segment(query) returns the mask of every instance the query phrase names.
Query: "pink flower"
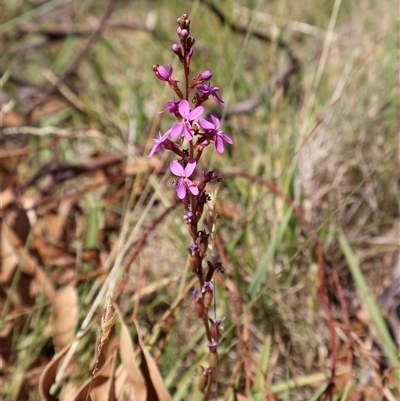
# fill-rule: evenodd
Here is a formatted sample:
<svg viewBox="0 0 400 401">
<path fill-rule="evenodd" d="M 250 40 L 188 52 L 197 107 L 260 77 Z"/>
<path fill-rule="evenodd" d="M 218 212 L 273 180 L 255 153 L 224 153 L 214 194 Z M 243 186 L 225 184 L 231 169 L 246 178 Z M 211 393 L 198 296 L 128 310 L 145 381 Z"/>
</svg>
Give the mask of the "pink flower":
<svg viewBox="0 0 400 401">
<path fill-rule="evenodd" d="M 156 77 L 161 80 L 163 81 L 167 81 L 168 82 L 171 78 L 173 70 L 172 65 L 169 63 L 167 64 L 168 68 L 168 72 L 163 66 L 157 65 L 156 66 L 152 68 L 154 72 Z"/>
<path fill-rule="evenodd" d="M 179 136 L 183 130 L 185 138 L 189 141 L 193 139 L 193 134 L 191 133 L 192 127 L 191 122 L 199 117 L 203 113 L 204 109 L 201 105 L 197 107 L 191 111 L 189 106 L 189 102 L 183 98 L 179 104 L 179 113 L 182 117 L 182 120 L 171 128 L 171 137 L 174 138 Z"/>
<path fill-rule="evenodd" d="M 166 102 L 166 104 L 167 108 L 161 111 L 157 112 L 157 114 L 161 114 L 167 111 L 172 114 L 174 114 L 179 111 L 179 101 L 174 101 L 173 100 Z"/>
<path fill-rule="evenodd" d="M 213 123 L 211 123 L 204 119 L 199 119 L 199 124 L 206 134 L 209 134 L 213 135 L 214 144 L 216 149 L 219 153 L 223 153 L 224 149 L 223 140 L 230 144 L 234 144 L 230 137 L 223 132 L 219 130 L 220 126 L 219 119 L 215 115 L 211 114 L 211 116 Z"/>
<path fill-rule="evenodd" d="M 173 174 L 180 177 L 175 184 L 175 188 L 177 195 L 180 199 L 184 199 L 186 195 L 186 191 L 188 190 L 194 195 L 199 195 L 199 190 L 195 184 L 189 179 L 196 167 L 196 162 L 193 160 L 189 161 L 189 162 L 184 169 L 181 164 L 176 160 L 175 160 L 170 163 L 170 168 Z"/>
<path fill-rule="evenodd" d="M 161 131 L 159 131 L 158 137 L 155 139 L 153 139 L 154 143 L 154 144 L 148 156 L 148 158 L 152 157 L 154 153 L 155 153 L 162 149 L 163 145 L 166 141 L 167 140 L 170 133 L 170 130 L 163 135 L 161 135 Z"/>
<path fill-rule="evenodd" d="M 209 84 L 201 83 L 203 84 L 201 84 L 197 86 L 197 90 L 201 93 L 202 93 L 208 96 L 212 96 L 216 102 L 222 105 L 224 102 L 219 97 L 217 94 L 217 92 L 219 89 L 220 88 L 216 86 L 212 86 Z"/>
</svg>

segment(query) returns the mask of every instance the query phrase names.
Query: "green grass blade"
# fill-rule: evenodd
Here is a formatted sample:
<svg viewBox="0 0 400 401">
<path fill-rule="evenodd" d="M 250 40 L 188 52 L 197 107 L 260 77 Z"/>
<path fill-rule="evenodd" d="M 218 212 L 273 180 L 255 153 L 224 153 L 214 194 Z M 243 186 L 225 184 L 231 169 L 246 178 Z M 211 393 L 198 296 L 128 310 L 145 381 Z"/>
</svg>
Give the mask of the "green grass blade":
<svg viewBox="0 0 400 401">
<path fill-rule="evenodd" d="M 287 211 L 282 220 L 275 236 L 272 240 L 267 249 L 260 265 L 254 276 L 253 280 L 249 287 L 248 292 L 250 296 L 250 300 L 253 300 L 259 290 L 264 277 L 267 273 L 269 265 L 274 257 L 277 248 L 282 239 L 284 233 L 287 227 L 292 214 L 293 209 L 291 208 L 287 210 Z"/>
<path fill-rule="evenodd" d="M 310 375 L 294 379 L 289 379 L 283 382 L 278 383 L 271 385 L 270 389 L 274 393 L 280 393 L 292 389 L 305 386 L 313 385 L 319 382 L 327 380 L 327 376 L 323 373 L 310 374 Z M 326 386 L 326 384 L 323 385 Z"/>
<path fill-rule="evenodd" d="M 92 194 L 88 193 L 85 197 L 87 201 L 88 208 L 87 213 L 87 220 L 88 224 L 87 229 L 85 246 L 88 250 L 96 247 L 98 242 L 99 222 L 99 212 L 96 200 Z"/>
<path fill-rule="evenodd" d="M 393 366 L 399 365 L 400 362 L 398 358 L 395 345 L 393 342 L 384 319 L 377 304 L 374 300 L 365 280 L 355 256 L 343 232 L 339 230 L 339 242 L 348 264 L 349 268 L 357 287 L 359 293 L 368 310 L 387 355 L 390 361 Z M 397 368 L 397 375 L 400 376 L 400 370 Z"/>
</svg>

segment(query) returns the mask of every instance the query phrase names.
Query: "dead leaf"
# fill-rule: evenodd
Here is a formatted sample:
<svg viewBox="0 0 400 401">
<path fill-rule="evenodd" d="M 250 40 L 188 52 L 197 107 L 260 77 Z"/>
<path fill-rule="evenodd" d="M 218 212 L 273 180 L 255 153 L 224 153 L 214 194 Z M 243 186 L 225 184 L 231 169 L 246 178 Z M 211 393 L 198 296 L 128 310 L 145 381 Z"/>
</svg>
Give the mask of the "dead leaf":
<svg viewBox="0 0 400 401">
<path fill-rule="evenodd" d="M 28 215 L 25 210 L 13 205 L 14 206 L 10 207 L 5 211 L 4 220 L 6 223 L 13 231 L 18 237 L 22 245 L 25 245 L 31 229 L 30 221 Z"/>
<path fill-rule="evenodd" d="M 146 381 L 148 394 L 148 399 L 156 401 L 172 401 L 171 397 L 168 392 L 165 386 L 162 378 L 159 372 L 157 365 L 152 357 L 145 347 L 142 341 L 140 334 L 140 328 L 137 321 L 135 322 L 138 338 L 142 353 L 142 360 L 141 369 Z"/>
<path fill-rule="evenodd" d="M 42 398 L 46 401 L 58 401 L 58 399 L 54 397 L 50 394 L 50 390 L 55 381 L 58 366 L 61 360 L 66 354 L 71 346 L 67 345 L 64 349 L 54 356 L 50 362 L 45 368 L 41 376 L 39 384 L 39 391 Z"/>
<path fill-rule="evenodd" d="M 20 126 L 24 125 L 24 118 L 18 113 L 14 111 L 11 111 L 6 113 L 1 117 L 3 117 L 2 122 L 3 127 Z"/>
<path fill-rule="evenodd" d="M 19 257 L 17 252 L 15 248 L 11 243 L 9 235 L 7 235 L 9 230 L 4 220 L 2 220 L 0 228 L 0 257 L 1 261 L 0 278 L 0 284 L 7 283 L 11 283 L 14 272 L 16 267 L 18 263 Z"/>
<path fill-rule="evenodd" d="M 66 221 L 65 217 L 62 216 L 58 214 L 49 214 L 45 216 L 44 217 L 45 228 L 46 234 L 46 238 L 50 241 L 52 242 L 59 241 L 63 232 Z M 68 205 L 70 204 L 69 202 Z"/>
<path fill-rule="evenodd" d="M 1 240 L 2 248 L 0 252 L 1 258 L 6 268 L 2 265 L 0 280 L 1 283 L 10 283 L 12 279 L 17 265 L 19 264 L 21 271 L 26 274 L 22 274 L 18 283 L 19 288 L 14 293 L 14 299 L 13 304 L 17 306 L 23 305 L 30 303 L 30 299 L 39 291 L 43 291 L 49 300 L 53 298 L 55 293 L 53 285 L 35 260 L 25 249 L 25 244 L 30 228 L 29 219 L 24 211 L 18 211 L 12 210 L 4 215 L 5 217 L 1 224 Z M 16 232 L 12 227 L 16 227 Z M 3 288 L 7 293 L 7 288 Z M 24 217 L 21 213 L 25 213 Z"/>
<path fill-rule="evenodd" d="M 74 265 L 76 261 L 76 257 L 72 254 L 67 251 L 64 246 L 58 246 L 48 242 L 42 235 L 35 235 L 32 241 L 31 248 L 39 254 L 41 262 L 46 265 L 51 265 L 55 266 L 60 265 L 65 265 L 69 266 Z"/>
<path fill-rule="evenodd" d="M 112 329 L 108 340 L 104 344 L 102 351 L 99 357 L 98 365 L 98 369 L 93 377 L 90 377 L 80 388 L 70 400 L 75 401 L 86 401 L 88 391 L 90 390 L 92 401 L 101 401 L 105 399 L 115 400 L 114 390 L 115 386 L 115 380 L 114 375 L 117 346 L 118 341 L 115 335 L 115 330 Z M 97 359 L 97 346 L 96 349 L 96 355 L 95 359 Z M 106 398 L 108 393 L 110 398 Z"/>
<path fill-rule="evenodd" d="M 14 201 L 15 197 L 14 192 L 11 190 L 13 189 L 6 189 L 0 193 L 0 210 L 3 210 Z"/>
<path fill-rule="evenodd" d="M 114 307 L 118 315 L 121 327 L 120 340 L 120 353 L 121 361 L 125 369 L 127 377 L 132 387 L 133 392 L 135 396 L 136 401 L 147 401 L 147 391 L 145 381 L 135 360 L 135 354 L 134 349 L 128 327 L 127 327 L 119 310 L 115 304 Z"/>
<path fill-rule="evenodd" d="M 252 399 L 245 396 L 241 394 L 238 394 L 237 392 L 236 397 L 236 401 L 252 401 Z"/>
<path fill-rule="evenodd" d="M 133 389 L 128 380 L 127 372 L 123 364 L 120 364 L 117 369 L 115 375 L 115 392 L 116 400 L 119 401 L 124 401 L 134 399 L 131 395 Z"/>
<path fill-rule="evenodd" d="M 63 384 L 61 391 L 60 389 L 60 393 L 59 397 L 60 401 L 68 401 L 72 399 L 73 399 L 73 395 L 77 392 L 78 388 L 77 384 L 72 382 L 73 381 L 68 381 L 64 383 Z"/>
<path fill-rule="evenodd" d="M 53 328 L 53 343 L 57 353 L 74 340 L 79 316 L 79 298 L 74 284 L 72 281 L 71 283 L 61 288 L 57 291 L 51 306 L 51 321 Z"/>
<path fill-rule="evenodd" d="M 92 386 L 90 394 L 92 401 L 100 401 L 104 400 L 111 401 L 115 401 L 115 368 L 117 352 L 117 348 L 113 348 L 113 353 L 110 358 L 110 362 L 106 365 L 110 369 L 104 369 L 101 375 L 95 377 Z"/>
</svg>

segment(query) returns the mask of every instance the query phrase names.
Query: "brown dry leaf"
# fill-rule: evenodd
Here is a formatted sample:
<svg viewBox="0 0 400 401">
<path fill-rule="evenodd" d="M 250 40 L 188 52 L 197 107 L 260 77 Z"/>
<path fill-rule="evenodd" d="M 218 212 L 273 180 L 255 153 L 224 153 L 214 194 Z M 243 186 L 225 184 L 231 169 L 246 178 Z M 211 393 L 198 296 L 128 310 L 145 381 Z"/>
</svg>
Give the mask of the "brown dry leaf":
<svg viewBox="0 0 400 401">
<path fill-rule="evenodd" d="M 73 381 L 68 381 L 64 383 L 63 384 L 61 391 L 60 389 L 60 393 L 59 397 L 60 401 L 68 401 L 72 399 L 73 399 L 74 394 L 76 394 L 78 389 L 79 388 L 77 384 L 72 382 Z"/>
<path fill-rule="evenodd" d="M 50 394 L 50 390 L 55 381 L 58 366 L 61 360 L 66 354 L 71 346 L 66 346 L 63 350 L 56 354 L 50 362 L 45 368 L 41 376 L 39 384 L 39 391 L 42 398 L 46 401 L 58 401 L 58 399 L 54 397 Z"/>
<path fill-rule="evenodd" d="M 18 263 L 19 257 L 14 246 L 12 244 L 9 237 L 8 233 L 9 229 L 3 219 L 0 228 L 0 258 L 1 262 L 0 277 L 0 284 L 7 283 L 11 283 L 12 278 L 16 267 Z"/>
<path fill-rule="evenodd" d="M 67 285 L 59 289 L 56 294 L 51 306 L 51 322 L 53 326 L 53 342 L 56 352 L 58 352 L 74 340 L 79 316 L 79 301 L 77 292 L 74 283 L 72 282 Z"/>
<path fill-rule="evenodd" d="M 172 401 L 171 397 L 168 392 L 165 386 L 162 378 L 159 372 L 157 365 L 152 357 L 145 347 L 142 341 L 140 334 L 140 328 L 136 320 L 135 324 L 142 353 L 142 363 L 140 367 L 145 378 L 147 386 L 148 395 L 148 399 L 156 401 Z"/>
<path fill-rule="evenodd" d="M 25 250 L 25 244 L 29 233 L 30 227 L 29 220 L 25 211 L 21 210 L 11 210 L 6 213 L 1 225 L 2 246 L 5 243 L 5 249 L 1 249 L 2 263 L 5 256 L 6 268 L 5 270 L 2 264 L 1 283 L 7 282 L 6 279 L 10 280 L 14 273 L 17 263 L 24 274 L 19 281 L 17 291 L 14 292 L 13 305 L 23 305 L 30 302 L 29 296 L 34 296 L 38 291 L 43 291 L 50 301 L 54 296 L 55 292 L 52 284 L 35 260 Z"/>
<path fill-rule="evenodd" d="M 9 111 L 2 116 L 2 123 L 3 127 L 23 126 L 24 122 L 24 118 L 18 113 L 14 111 Z"/>
<path fill-rule="evenodd" d="M 4 220 L 8 227 L 10 227 L 17 236 L 19 240 L 21 245 L 25 245 L 31 229 L 31 224 L 27 212 L 21 208 L 20 208 L 15 205 L 10 206 L 4 213 Z"/>
<path fill-rule="evenodd" d="M 117 356 L 117 348 L 114 347 L 113 354 L 104 366 L 109 367 L 109 369 L 104 369 L 103 373 L 95 378 L 92 384 L 92 388 L 90 394 L 92 401 L 100 401 L 104 400 L 111 401 L 115 401 L 115 367 Z M 108 370 L 108 374 L 104 374 Z"/>
<path fill-rule="evenodd" d="M 113 327 L 107 342 L 105 342 L 99 357 L 98 368 L 94 376 L 89 378 L 72 397 L 64 401 L 86 401 L 87 394 L 90 388 L 90 394 L 93 401 L 98 401 L 106 399 L 115 400 L 115 373 L 114 375 L 117 346 L 118 341 L 115 335 L 115 331 Z M 97 346 L 96 349 L 96 355 L 95 359 L 97 359 Z"/>
<path fill-rule="evenodd" d="M 251 399 L 245 396 L 240 394 L 236 394 L 236 401 L 252 401 Z"/>
<path fill-rule="evenodd" d="M 10 203 L 14 201 L 15 197 L 14 192 L 13 193 L 12 189 L 6 189 L 0 193 L 0 210 L 4 210 Z"/>
<path fill-rule="evenodd" d="M 57 214 L 49 214 L 44 217 L 45 219 L 45 228 L 46 238 L 48 238 L 51 242 L 58 241 L 59 241 L 62 235 L 66 221 L 65 217 L 61 215 Z M 69 206 L 70 202 L 67 205 Z M 61 204 L 60 207 L 61 209 Z"/>
<path fill-rule="evenodd" d="M 115 304 L 114 306 L 116 311 L 121 325 L 120 342 L 120 353 L 121 361 L 125 369 L 127 377 L 131 385 L 136 401 L 146 401 L 147 397 L 147 391 L 145 381 L 135 360 L 135 354 L 134 349 L 128 327 L 125 324 L 122 316 L 119 310 Z"/>
<path fill-rule="evenodd" d="M 113 379 L 112 375 L 103 375 L 103 371 L 110 371 L 110 366 L 112 369 L 112 364 L 115 358 L 112 356 L 110 356 L 103 365 L 102 369 L 98 370 L 93 378 L 91 377 L 85 382 L 73 396 L 69 396 L 69 398 L 62 401 L 87 401 L 87 394 L 90 389 L 90 393 L 92 401 L 102 400 L 107 399 L 106 396 L 107 389 L 110 379 Z M 112 395 L 114 392 L 114 386 L 112 386 Z M 112 400 L 115 400 L 114 394 L 112 396 Z"/>
<path fill-rule="evenodd" d="M 48 242 L 41 236 L 35 235 L 32 241 L 31 247 L 38 253 L 40 257 L 42 262 L 46 265 L 74 265 L 76 260 L 74 256 L 67 252 L 64 247 L 55 245 Z"/>
<path fill-rule="evenodd" d="M 117 401 L 124 401 L 133 399 L 136 400 L 133 396 L 132 387 L 128 381 L 128 377 L 127 372 L 123 364 L 120 364 L 117 369 L 115 375 L 115 395 Z"/>
</svg>

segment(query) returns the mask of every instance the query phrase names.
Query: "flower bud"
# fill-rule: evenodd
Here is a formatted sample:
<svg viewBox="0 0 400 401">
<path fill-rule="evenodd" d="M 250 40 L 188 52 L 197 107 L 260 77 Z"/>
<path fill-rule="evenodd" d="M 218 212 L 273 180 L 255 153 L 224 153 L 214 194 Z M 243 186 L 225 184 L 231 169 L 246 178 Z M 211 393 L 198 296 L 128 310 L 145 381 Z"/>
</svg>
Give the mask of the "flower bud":
<svg viewBox="0 0 400 401">
<path fill-rule="evenodd" d="M 216 370 L 218 362 L 217 343 L 215 342 L 210 342 L 212 343 L 207 343 L 207 347 L 209 348 L 210 352 L 209 354 L 210 368 Z"/>
<path fill-rule="evenodd" d="M 177 22 L 179 26 L 189 28 L 191 21 L 186 13 L 183 13 L 178 19 L 177 17 Z"/>
<path fill-rule="evenodd" d="M 193 218 L 193 213 L 191 205 L 189 205 L 187 211 L 183 217 L 186 224 L 192 223 L 191 222 Z"/>
<path fill-rule="evenodd" d="M 209 70 L 204 70 L 200 75 L 202 80 L 205 81 L 209 80 L 210 78 L 211 80 L 212 74 Z"/>
<path fill-rule="evenodd" d="M 200 250 L 197 244 L 192 244 L 188 249 L 188 251 L 190 255 L 190 261 L 189 261 L 191 269 L 194 273 L 197 273 L 200 269 L 201 263 Z"/>
<path fill-rule="evenodd" d="M 167 69 L 160 65 L 156 64 L 155 63 L 152 67 L 152 69 L 155 75 L 159 80 L 169 82 L 171 79 L 173 71 L 172 65 L 169 62 L 167 65 Z"/>
<path fill-rule="evenodd" d="M 200 252 L 202 257 L 204 258 L 206 254 L 208 247 L 208 239 L 210 235 L 211 234 L 207 234 L 205 229 L 203 229 L 197 232 L 197 238 L 199 238 L 200 239 L 199 244 Z"/>
<path fill-rule="evenodd" d="M 191 37 L 188 37 L 187 41 L 187 45 L 188 49 L 192 49 L 195 43 L 195 38 L 193 36 L 189 36 Z"/>
<path fill-rule="evenodd" d="M 176 43 L 172 45 L 172 51 L 181 59 L 183 56 L 181 47 L 177 44 Z"/>
<path fill-rule="evenodd" d="M 205 279 L 205 281 L 211 281 L 213 277 L 215 269 L 215 268 L 214 264 L 209 261 L 207 261 L 208 269 Z"/>
<path fill-rule="evenodd" d="M 226 273 L 225 272 L 225 269 L 221 262 L 217 262 L 216 264 L 215 262 L 215 268 L 217 271 L 218 272 L 222 274 Z"/>
<path fill-rule="evenodd" d="M 217 178 L 218 180 L 218 176 L 216 172 L 212 170 L 204 174 L 204 179 L 206 182 L 210 182 L 214 179 Z"/>
<path fill-rule="evenodd" d="M 210 367 L 215 370 L 217 369 L 218 361 L 218 356 L 217 352 L 210 352 L 209 357 Z"/>
<path fill-rule="evenodd" d="M 199 318 L 202 318 L 204 314 L 204 308 L 203 299 L 200 295 L 200 293 L 199 291 L 195 289 L 192 293 L 192 297 L 195 303 L 195 309 L 197 314 Z"/>
<path fill-rule="evenodd" d="M 209 378 L 212 370 L 209 368 L 204 369 L 201 365 L 200 367 L 202 371 L 199 379 L 198 388 L 202 393 L 204 396 L 204 394 L 209 382 Z"/>
<path fill-rule="evenodd" d="M 225 317 L 221 318 L 223 319 L 217 320 L 209 319 L 211 323 L 211 329 L 210 327 L 211 337 L 215 340 L 213 341 L 218 342 L 220 335 L 220 331 L 223 330 L 222 322 L 223 323 L 225 319 Z"/>
<path fill-rule="evenodd" d="M 213 286 L 212 282 L 205 282 L 203 287 L 202 290 L 204 301 L 204 307 L 207 309 L 209 309 L 212 303 L 213 297 Z"/>
<path fill-rule="evenodd" d="M 177 28 L 177 33 L 180 38 L 186 38 L 189 34 L 188 30 L 184 29 L 183 29 L 180 27 Z"/>
</svg>

